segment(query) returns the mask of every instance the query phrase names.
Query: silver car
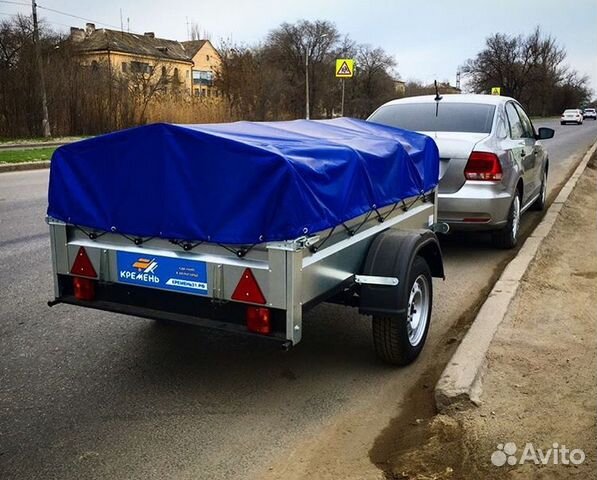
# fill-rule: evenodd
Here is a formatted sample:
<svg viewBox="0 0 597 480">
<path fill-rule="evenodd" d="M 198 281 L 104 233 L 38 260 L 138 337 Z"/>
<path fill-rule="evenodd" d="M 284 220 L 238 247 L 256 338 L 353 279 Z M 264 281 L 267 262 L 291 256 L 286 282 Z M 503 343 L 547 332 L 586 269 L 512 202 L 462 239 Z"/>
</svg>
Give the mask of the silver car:
<svg viewBox="0 0 597 480">
<path fill-rule="evenodd" d="M 436 141 L 440 155 L 440 181 L 438 191 L 439 220 L 447 223 L 455 230 L 487 230 L 492 232 L 494 244 L 501 248 L 513 248 L 517 243 L 521 214 L 529 208 L 541 210 L 545 207 L 549 165 L 548 156 L 540 141 L 554 137 L 554 129 L 540 128 L 536 131 L 531 121 L 520 104 L 512 98 L 490 95 L 454 94 L 454 95 L 410 97 L 391 101 L 381 106 L 369 117 L 369 121 L 420 132 L 428 135 Z"/>
</svg>

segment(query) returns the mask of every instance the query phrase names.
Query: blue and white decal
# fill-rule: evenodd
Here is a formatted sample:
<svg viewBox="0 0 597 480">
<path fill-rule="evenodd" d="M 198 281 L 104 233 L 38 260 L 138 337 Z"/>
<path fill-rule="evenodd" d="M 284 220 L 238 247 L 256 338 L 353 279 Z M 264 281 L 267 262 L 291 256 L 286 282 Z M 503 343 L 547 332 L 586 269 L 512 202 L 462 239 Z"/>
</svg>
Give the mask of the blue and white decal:
<svg viewBox="0 0 597 480">
<path fill-rule="evenodd" d="M 118 282 L 125 283 L 201 295 L 207 295 L 207 270 L 205 262 L 175 258 L 140 254 L 118 251 L 117 256 Z"/>
</svg>

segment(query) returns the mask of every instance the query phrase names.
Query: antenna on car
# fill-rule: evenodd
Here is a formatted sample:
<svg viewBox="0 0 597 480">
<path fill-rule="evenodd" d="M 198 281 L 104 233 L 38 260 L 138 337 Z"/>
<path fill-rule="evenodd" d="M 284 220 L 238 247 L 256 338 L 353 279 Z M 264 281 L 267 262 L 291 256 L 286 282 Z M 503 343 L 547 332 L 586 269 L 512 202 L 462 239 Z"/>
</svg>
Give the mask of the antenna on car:
<svg viewBox="0 0 597 480">
<path fill-rule="evenodd" d="M 437 82 L 437 80 L 434 80 L 434 83 L 436 95 L 434 99 L 436 101 L 440 101 L 443 97 L 439 94 L 439 90 Z"/>
<path fill-rule="evenodd" d="M 439 105 L 439 101 L 443 98 L 439 93 L 439 89 L 438 87 L 437 80 L 434 80 L 434 84 L 436 93 L 436 95 L 434 99 L 436 102 L 436 110 L 435 114 L 437 118 L 438 115 Z"/>
</svg>

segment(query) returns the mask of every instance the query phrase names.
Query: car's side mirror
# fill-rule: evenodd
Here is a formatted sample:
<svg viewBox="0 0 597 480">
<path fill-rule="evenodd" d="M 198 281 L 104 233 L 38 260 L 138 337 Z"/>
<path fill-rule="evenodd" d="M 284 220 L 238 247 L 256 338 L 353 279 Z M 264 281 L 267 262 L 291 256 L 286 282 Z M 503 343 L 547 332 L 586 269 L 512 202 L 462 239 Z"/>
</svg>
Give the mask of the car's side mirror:
<svg viewBox="0 0 597 480">
<path fill-rule="evenodd" d="M 553 129 L 545 127 L 540 127 L 536 136 L 537 141 L 538 140 L 542 140 L 549 139 L 554 137 L 555 132 Z"/>
</svg>

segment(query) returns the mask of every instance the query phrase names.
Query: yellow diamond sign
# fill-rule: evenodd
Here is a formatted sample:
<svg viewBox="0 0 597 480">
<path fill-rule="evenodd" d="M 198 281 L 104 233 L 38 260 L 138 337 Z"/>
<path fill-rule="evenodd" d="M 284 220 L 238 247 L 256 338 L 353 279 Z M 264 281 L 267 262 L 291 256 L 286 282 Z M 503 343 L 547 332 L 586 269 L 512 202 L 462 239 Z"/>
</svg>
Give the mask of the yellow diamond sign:
<svg viewBox="0 0 597 480">
<path fill-rule="evenodd" d="M 336 59 L 336 77 L 341 78 L 350 78 L 354 76 L 354 63 L 355 63 L 354 59 Z"/>
</svg>

